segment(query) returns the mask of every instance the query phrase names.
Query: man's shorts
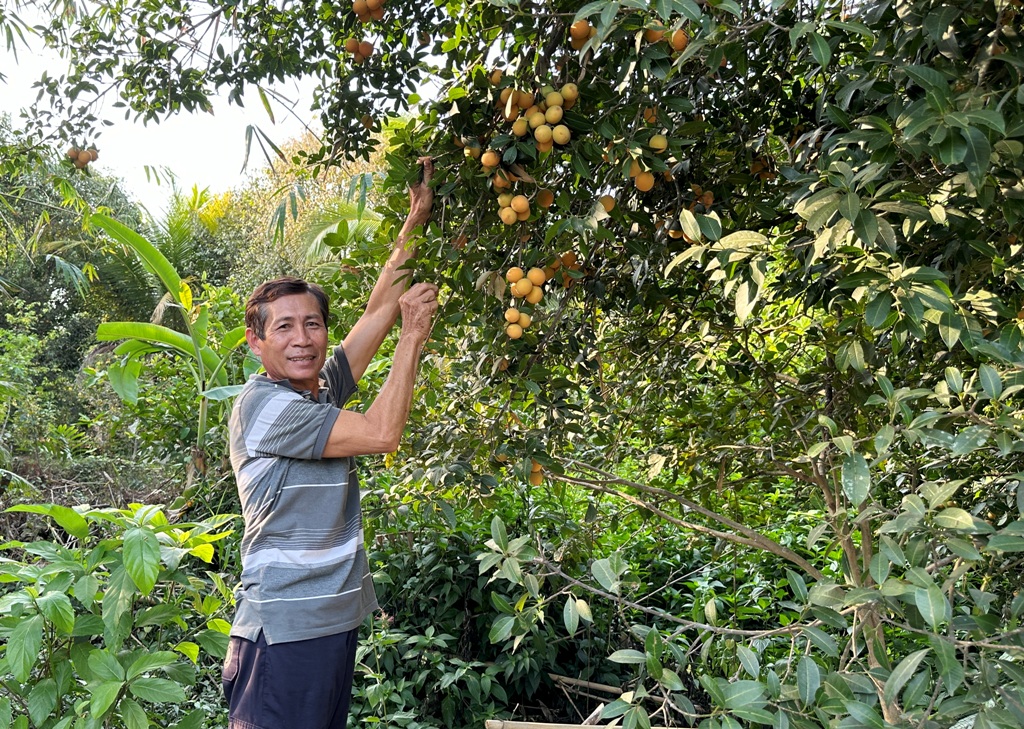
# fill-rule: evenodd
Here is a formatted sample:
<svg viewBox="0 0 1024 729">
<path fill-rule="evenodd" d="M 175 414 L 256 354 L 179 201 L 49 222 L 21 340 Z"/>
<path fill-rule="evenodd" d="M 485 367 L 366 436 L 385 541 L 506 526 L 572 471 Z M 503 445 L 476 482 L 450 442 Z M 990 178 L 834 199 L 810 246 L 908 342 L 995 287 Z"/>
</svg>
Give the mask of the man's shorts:
<svg viewBox="0 0 1024 729">
<path fill-rule="evenodd" d="M 229 729 L 345 729 L 350 705 L 356 649 L 358 641 L 357 629 L 342 633 L 314 639 L 268 645 L 262 632 L 256 642 L 231 636 L 222 676 L 223 691 L 229 706 Z"/>
</svg>

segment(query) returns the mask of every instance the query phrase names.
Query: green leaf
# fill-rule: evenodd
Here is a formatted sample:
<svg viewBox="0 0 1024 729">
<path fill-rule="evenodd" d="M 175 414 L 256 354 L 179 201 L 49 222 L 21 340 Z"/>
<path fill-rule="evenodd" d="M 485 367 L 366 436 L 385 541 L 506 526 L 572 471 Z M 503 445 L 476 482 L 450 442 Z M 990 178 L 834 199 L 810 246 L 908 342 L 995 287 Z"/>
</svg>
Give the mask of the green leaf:
<svg viewBox="0 0 1024 729">
<path fill-rule="evenodd" d="M 88 665 L 96 679 L 116 681 L 121 684 L 125 678 L 125 672 L 118 660 L 105 649 L 91 651 L 88 656 Z"/>
<path fill-rule="evenodd" d="M 136 659 L 127 670 L 125 675 L 126 680 L 130 681 L 142 674 L 164 667 L 173 663 L 177 660 L 177 656 L 171 651 L 156 651 L 154 652 L 145 654 Z"/>
<path fill-rule="evenodd" d="M 118 711 L 125 724 L 126 729 L 146 729 L 149 725 L 149 721 L 146 713 L 137 702 L 129 698 L 125 698 L 119 704 Z"/>
<path fill-rule="evenodd" d="M 155 585 L 160 569 L 160 548 L 158 540 L 152 531 L 141 528 L 133 528 L 125 531 L 123 546 L 123 556 L 125 568 L 135 584 L 143 595 L 148 595 Z"/>
<path fill-rule="evenodd" d="M 759 661 L 756 654 L 749 648 L 745 645 L 739 644 L 737 647 L 737 654 L 741 664 L 746 672 L 753 678 L 758 678 L 760 669 L 759 665 Z"/>
<path fill-rule="evenodd" d="M 113 218 L 100 214 L 94 214 L 89 217 L 90 223 L 105 231 L 110 237 L 134 250 L 139 257 L 148 268 L 157 275 L 163 284 L 166 291 L 174 298 L 176 303 L 182 306 L 181 295 L 181 281 L 180 276 L 165 256 L 152 244 L 137 233 Z"/>
<path fill-rule="evenodd" d="M 644 664 L 647 658 L 645 653 L 636 650 L 626 649 L 622 649 L 614 652 L 608 656 L 608 660 L 622 664 Z"/>
<path fill-rule="evenodd" d="M 927 648 L 916 651 L 909 655 L 900 662 L 887 679 L 883 689 L 883 700 L 888 703 L 894 702 L 905 685 L 913 676 L 918 666 L 931 649 Z"/>
<path fill-rule="evenodd" d="M 123 682 L 116 680 L 107 680 L 94 685 L 90 685 L 89 690 L 91 695 L 90 704 L 90 710 L 94 717 L 101 717 L 109 710 L 116 700 L 123 686 Z"/>
<path fill-rule="evenodd" d="M 12 512 L 34 513 L 45 515 L 50 517 L 69 534 L 81 540 L 87 539 L 89 534 L 88 523 L 82 515 L 72 509 L 65 506 L 53 504 L 24 504 L 9 507 L 5 511 Z"/>
<path fill-rule="evenodd" d="M 62 632 L 66 634 L 71 634 L 74 628 L 75 615 L 73 607 L 67 595 L 61 592 L 49 592 L 37 599 L 37 604 L 41 613 Z"/>
<path fill-rule="evenodd" d="M 832 53 L 828 42 L 816 32 L 811 32 L 808 34 L 810 41 L 810 45 L 812 54 L 815 60 L 823 69 L 827 67 L 831 59 Z"/>
<path fill-rule="evenodd" d="M 721 687 L 724 694 L 724 706 L 728 709 L 760 708 L 765 704 L 766 685 L 758 681 L 746 680 L 737 680 L 726 684 Z"/>
<path fill-rule="evenodd" d="M 954 507 L 950 507 L 944 509 L 935 515 L 934 521 L 937 526 L 950 529 L 972 530 L 974 525 L 973 519 L 969 513 L 962 509 Z"/>
<path fill-rule="evenodd" d="M 570 635 L 574 635 L 578 629 L 580 616 L 576 606 L 576 599 L 570 593 L 567 597 L 563 610 L 563 621 L 567 630 Z"/>
<path fill-rule="evenodd" d="M 505 641 L 511 634 L 515 621 L 514 616 L 503 616 L 495 620 L 489 632 L 489 641 L 493 644 Z"/>
<path fill-rule="evenodd" d="M 951 619 L 951 608 L 945 596 L 938 587 L 933 584 L 925 588 L 915 588 L 915 603 L 922 616 L 933 628 L 937 628 Z"/>
<path fill-rule="evenodd" d="M 168 679 L 148 677 L 143 677 L 132 681 L 129 685 L 129 689 L 136 698 L 155 703 L 179 703 L 185 701 L 187 696 L 182 687 L 177 683 Z"/>
<path fill-rule="evenodd" d="M 21 619 L 15 626 L 8 637 L 5 656 L 9 670 L 15 679 L 23 683 L 27 682 L 38 659 L 42 643 L 43 617 L 39 615 Z"/>
<path fill-rule="evenodd" d="M 842 467 L 841 480 L 843 491 L 851 503 L 858 507 L 866 500 L 870 492 L 871 482 L 868 464 L 864 456 L 858 453 L 844 457 Z"/>
<path fill-rule="evenodd" d="M 939 672 L 946 691 L 953 694 L 962 683 L 965 677 L 965 670 L 962 664 L 957 658 L 955 647 L 948 641 L 939 636 L 933 635 L 929 637 L 929 642 L 937 658 Z"/>
<path fill-rule="evenodd" d="M 985 393 L 991 400 L 997 400 L 1002 392 L 1002 381 L 998 371 L 993 366 L 986 364 L 982 364 L 979 368 L 978 373 L 980 382 Z"/>
<path fill-rule="evenodd" d="M 56 706 L 57 702 L 57 689 L 56 682 L 51 678 L 47 678 L 40 681 L 32 688 L 27 700 L 29 716 L 35 726 L 42 726 L 47 718 Z"/>
<path fill-rule="evenodd" d="M 495 543 L 502 552 L 508 551 L 508 538 L 505 526 L 500 517 L 496 516 L 492 519 L 490 527 L 491 535 Z"/>
<path fill-rule="evenodd" d="M 597 560 L 593 563 L 591 569 L 592 573 L 602 587 L 607 591 L 618 594 L 618 576 L 610 565 L 610 560 L 606 558 Z"/>
<path fill-rule="evenodd" d="M 805 656 L 800 659 L 797 668 L 797 683 L 799 695 L 802 703 L 806 706 L 813 706 L 817 692 L 821 684 L 821 679 L 820 670 L 816 662 L 810 656 Z"/>
<path fill-rule="evenodd" d="M 865 309 L 865 322 L 873 328 L 877 329 L 883 327 L 886 321 L 892 312 L 894 300 L 891 294 L 885 290 L 877 295 L 866 304 Z"/>
<path fill-rule="evenodd" d="M 98 327 L 96 336 L 99 341 L 116 341 L 124 339 L 135 339 L 171 348 L 188 359 L 195 360 L 195 347 L 192 339 L 187 335 L 160 325 L 137 322 L 103 322 Z M 216 372 L 214 378 L 217 385 L 227 385 L 227 374 L 223 368 L 219 367 L 221 360 L 220 356 L 208 346 L 202 346 L 200 350 L 203 365 L 208 374 Z"/>
</svg>

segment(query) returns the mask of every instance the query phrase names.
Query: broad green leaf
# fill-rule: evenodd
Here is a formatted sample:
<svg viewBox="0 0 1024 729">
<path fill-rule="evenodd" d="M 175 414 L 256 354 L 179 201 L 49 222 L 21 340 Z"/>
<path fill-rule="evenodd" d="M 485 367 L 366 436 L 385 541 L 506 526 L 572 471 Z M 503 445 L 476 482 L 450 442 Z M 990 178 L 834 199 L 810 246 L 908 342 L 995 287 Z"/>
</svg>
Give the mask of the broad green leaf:
<svg viewBox="0 0 1024 729">
<path fill-rule="evenodd" d="M 43 617 L 39 615 L 21 619 L 14 627 L 7 639 L 7 644 L 5 656 L 9 670 L 16 680 L 23 682 L 27 682 L 38 659 L 42 643 Z"/>
<path fill-rule="evenodd" d="M 119 702 L 118 708 L 118 712 L 125 724 L 126 729 L 146 729 L 149 725 L 149 721 L 145 711 L 137 702 L 130 698 L 126 698 Z"/>
<path fill-rule="evenodd" d="M 810 656 L 805 656 L 800 659 L 797 668 L 797 682 L 799 695 L 802 703 L 806 706 L 813 706 L 816 694 L 821 684 L 821 679 L 820 670 L 816 662 Z"/>
<path fill-rule="evenodd" d="M 901 661 L 892 672 L 886 682 L 883 689 L 883 700 L 890 703 L 896 700 L 904 686 L 913 676 L 922 660 L 926 657 L 931 649 L 925 648 L 910 654 Z"/>
<path fill-rule="evenodd" d="M 609 560 L 606 558 L 597 560 L 593 563 L 591 569 L 592 573 L 602 587 L 607 591 L 618 594 L 618 576 L 611 567 Z"/>
<path fill-rule="evenodd" d="M 874 707 L 859 701 L 853 700 L 845 700 L 844 705 L 851 718 L 857 721 L 859 725 L 868 729 L 884 729 L 885 723 Z"/>
<path fill-rule="evenodd" d="M 746 672 L 753 678 L 758 678 L 760 670 L 759 661 L 756 654 L 749 648 L 745 645 L 739 644 L 737 647 L 737 654 L 741 664 Z"/>
<path fill-rule="evenodd" d="M 157 651 L 151 653 L 145 654 L 136 659 L 127 670 L 125 676 L 127 681 L 131 681 L 141 674 L 162 668 L 173 663 L 177 660 L 177 656 L 171 651 Z"/>
<path fill-rule="evenodd" d="M 580 617 L 576 605 L 576 599 L 571 594 L 567 596 L 563 611 L 563 621 L 567 630 L 570 635 L 574 635 L 578 628 Z"/>
<path fill-rule="evenodd" d="M 593 623 L 594 621 L 592 613 L 588 603 L 582 599 L 578 599 L 576 602 L 576 608 L 581 619 L 589 623 Z"/>
<path fill-rule="evenodd" d="M 827 655 L 834 657 L 839 657 L 838 645 L 835 639 L 827 633 L 817 627 L 808 625 L 802 628 L 803 634 L 820 650 Z"/>
<path fill-rule="evenodd" d="M 508 551 L 508 538 L 505 526 L 500 517 L 496 516 L 491 521 L 490 529 L 492 538 L 499 549 L 503 552 Z"/>
<path fill-rule="evenodd" d="M 88 539 L 89 529 L 87 521 L 83 516 L 69 507 L 53 504 L 22 504 L 9 507 L 5 511 L 12 512 L 35 513 L 51 517 L 57 524 L 69 534 L 81 540 Z"/>
<path fill-rule="evenodd" d="M 997 400 L 1002 392 L 1003 384 L 999 373 L 993 366 L 986 364 L 981 364 L 978 370 L 979 380 L 986 395 L 993 400 Z"/>
<path fill-rule="evenodd" d="M 38 598 L 37 604 L 44 617 L 56 626 L 58 630 L 69 635 L 74 629 L 75 616 L 73 607 L 67 595 L 61 592 L 48 592 Z"/>
<path fill-rule="evenodd" d="M 865 457 L 857 452 L 849 456 L 844 457 L 842 466 L 841 481 L 844 493 L 853 505 L 859 507 L 867 498 L 870 493 L 871 481 L 868 465 Z"/>
<path fill-rule="evenodd" d="M 100 649 L 89 652 L 88 659 L 88 665 L 94 676 L 98 679 L 116 681 L 120 683 L 124 681 L 125 677 L 125 672 L 123 667 L 118 660 L 105 649 Z"/>
<path fill-rule="evenodd" d="M 503 616 L 495 620 L 489 632 L 489 641 L 493 644 L 502 642 L 510 636 L 516 619 L 512 616 Z"/>
<path fill-rule="evenodd" d="M 140 235 L 118 221 L 102 214 L 94 214 L 89 217 L 90 223 L 102 229 L 112 238 L 134 250 L 147 267 L 156 274 L 163 284 L 166 291 L 173 296 L 177 304 L 183 304 L 180 298 L 181 292 L 181 280 L 179 274 L 164 255 L 152 244 Z"/>
<path fill-rule="evenodd" d="M 823 69 L 827 67 L 831 59 L 832 53 L 828 43 L 822 36 L 815 32 L 808 33 L 812 55 L 815 60 Z"/>
<path fill-rule="evenodd" d="M 917 588 L 915 592 L 915 603 L 922 616 L 933 628 L 937 628 L 951 619 L 951 607 L 943 592 L 933 584 L 925 588 Z"/>
<path fill-rule="evenodd" d="M 874 329 L 882 328 L 893 310 L 894 299 L 886 290 L 877 295 L 866 304 L 865 309 L 865 322 Z"/>
<path fill-rule="evenodd" d="M 171 348 L 188 359 L 194 360 L 196 351 L 192 339 L 187 335 L 159 325 L 139 322 L 103 322 L 98 327 L 96 336 L 99 341 L 116 341 L 124 339 L 135 339 Z M 217 385 L 223 386 L 228 384 L 226 372 L 220 365 L 221 357 L 209 347 L 204 345 L 200 350 L 203 365 L 207 373 L 216 373 L 214 378 Z"/>
<path fill-rule="evenodd" d="M 805 581 L 801 575 L 786 567 L 787 580 L 794 595 L 800 603 L 807 603 L 808 593 Z"/>
<path fill-rule="evenodd" d="M 972 530 L 974 525 L 973 519 L 969 513 L 962 509 L 954 507 L 950 507 L 944 509 L 935 515 L 934 520 L 935 524 L 941 527 L 951 529 Z"/>
<path fill-rule="evenodd" d="M 106 680 L 97 684 L 88 686 L 91 695 L 90 704 L 90 710 L 93 715 L 97 717 L 101 717 L 109 710 L 116 700 L 124 685 L 122 681 L 114 680 Z"/>
<path fill-rule="evenodd" d="M 766 702 L 765 696 L 766 690 L 765 685 L 759 681 L 745 680 L 738 680 L 724 684 L 721 688 L 725 699 L 724 705 L 726 709 L 761 708 Z"/>
<path fill-rule="evenodd" d="M 663 669 L 661 676 L 658 680 L 660 684 L 670 691 L 683 691 L 685 687 L 680 678 L 674 671 L 667 669 Z"/>
<path fill-rule="evenodd" d="M 141 528 L 132 528 L 125 532 L 123 547 L 124 565 L 136 586 L 143 595 L 148 595 L 155 585 L 160 569 L 160 548 L 158 540 L 152 531 Z"/>
<path fill-rule="evenodd" d="M 962 683 L 965 676 L 965 671 L 962 664 L 957 658 L 955 647 L 941 636 L 931 635 L 929 641 L 938 661 L 938 669 L 944 685 L 944 689 L 953 694 Z"/>
<path fill-rule="evenodd" d="M 41 726 L 56 706 L 57 702 L 57 685 L 53 678 L 46 678 L 41 680 L 32 688 L 27 700 L 29 716 L 35 726 Z"/>
<path fill-rule="evenodd" d="M 129 690 L 136 698 L 155 703 L 165 703 L 172 702 L 177 703 L 185 701 L 188 696 L 180 685 L 168 679 L 148 677 L 143 677 L 132 681 L 129 685 Z"/>
</svg>

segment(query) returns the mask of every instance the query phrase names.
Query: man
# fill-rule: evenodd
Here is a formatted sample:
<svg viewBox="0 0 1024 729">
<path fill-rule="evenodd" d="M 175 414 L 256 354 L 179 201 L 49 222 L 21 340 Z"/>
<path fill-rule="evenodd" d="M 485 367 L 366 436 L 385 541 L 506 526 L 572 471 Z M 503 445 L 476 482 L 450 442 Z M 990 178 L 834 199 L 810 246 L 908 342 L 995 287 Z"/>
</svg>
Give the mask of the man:
<svg viewBox="0 0 1024 729">
<path fill-rule="evenodd" d="M 414 230 L 428 221 L 432 206 L 432 160 L 423 158 L 423 182 L 410 189 L 410 214 L 372 291 L 365 312 L 328 360 L 328 299 L 320 287 L 291 277 L 261 284 L 246 303 L 246 340 L 267 374 L 252 376 L 234 404 L 230 422 L 230 451 L 244 518 L 241 585 L 223 675 L 224 692 L 229 704 L 229 727 L 240 729 L 345 729 L 350 701 L 358 626 L 377 606 L 365 551 L 354 456 L 396 451 L 408 417 L 420 355 L 437 308 L 437 286 L 422 283 L 409 286 L 410 271 L 401 269 L 415 256 Z M 388 380 L 365 414 L 341 409 L 401 312 L 402 326 Z"/>
</svg>

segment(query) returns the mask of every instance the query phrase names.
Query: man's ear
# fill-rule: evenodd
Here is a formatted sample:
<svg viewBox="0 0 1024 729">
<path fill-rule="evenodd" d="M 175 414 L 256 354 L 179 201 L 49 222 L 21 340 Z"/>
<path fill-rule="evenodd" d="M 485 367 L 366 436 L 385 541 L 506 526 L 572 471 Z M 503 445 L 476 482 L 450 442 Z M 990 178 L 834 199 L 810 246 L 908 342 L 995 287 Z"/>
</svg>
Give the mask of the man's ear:
<svg viewBox="0 0 1024 729">
<path fill-rule="evenodd" d="M 245 335 L 246 340 L 251 350 L 256 357 L 261 357 L 261 345 L 262 341 L 251 328 L 246 328 Z"/>
</svg>

